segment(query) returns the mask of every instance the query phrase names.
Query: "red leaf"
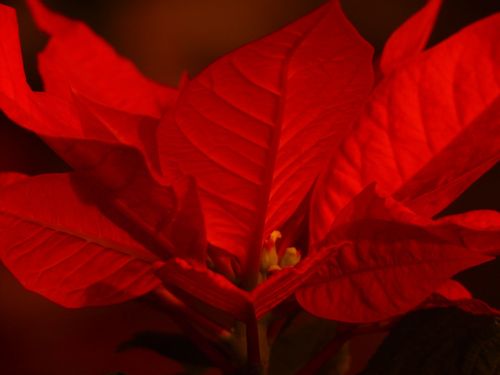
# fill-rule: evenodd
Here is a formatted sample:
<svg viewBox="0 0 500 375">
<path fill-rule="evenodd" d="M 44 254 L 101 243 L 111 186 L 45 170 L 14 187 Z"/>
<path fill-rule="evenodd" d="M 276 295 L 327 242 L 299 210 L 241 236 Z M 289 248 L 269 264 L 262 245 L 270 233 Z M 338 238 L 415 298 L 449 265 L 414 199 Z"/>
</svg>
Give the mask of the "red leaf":
<svg viewBox="0 0 500 375">
<path fill-rule="evenodd" d="M 191 178 L 181 177 L 170 183 L 151 175 L 140 154 L 133 149 L 118 145 L 112 145 L 96 142 L 74 141 L 70 151 L 65 153 L 77 171 L 77 185 L 87 193 L 88 199 L 99 204 L 109 217 L 126 229 L 163 258 L 176 256 L 204 262 L 206 255 L 206 242 L 203 219 L 200 209 L 198 197 L 194 182 Z"/>
<path fill-rule="evenodd" d="M 3 172 L 1 173 L 0 174 L 0 189 L 24 180 L 28 178 L 30 178 L 26 175 L 21 173 L 13 172 Z"/>
<path fill-rule="evenodd" d="M 426 5 L 420 10 L 407 20 L 390 36 L 384 48 L 380 61 L 380 69 L 385 76 L 392 71 L 402 66 L 410 60 L 418 55 L 424 50 L 434 26 L 436 19 L 442 4 L 442 0 L 428 0 Z"/>
<path fill-rule="evenodd" d="M 61 137 L 84 137 L 84 132 L 79 122 L 72 113 L 68 104 L 54 97 L 41 93 L 33 93 L 27 84 L 24 72 L 15 13 L 13 9 L 0 4 L 0 41 L 0 107 L 10 119 L 17 123 L 21 123 L 29 130 L 42 133 L 47 136 L 51 135 Z"/>
<path fill-rule="evenodd" d="M 5 39 L 0 40 L 1 49 L 10 52 L 0 61 L 15 73 L 8 76 L 0 83 L 0 106 L 15 122 L 39 135 L 72 167 L 83 177 L 77 181 L 81 187 L 84 180 L 88 183 L 83 187 L 88 190 L 90 184 L 94 192 L 90 199 L 99 201 L 117 223 L 125 227 L 162 257 L 173 254 L 204 261 L 206 248 L 203 222 L 196 192 L 193 183 L 178 173 L 170 173 L 166 178 L 156 175 L 136 148 L 117 143 L 120 139 L 101 120 L 103 112 L 89 101 L 77 100 L 66 102 L 44 93 L 33 93 L 28 86 L 24 84 L 24 72 L 16 64 L 20 64 L 20 52 L 15 20 L 15 16 L 8 7 L 5 12 L 0 11 L 0 16 L 5 17 L 7 22 L 0 24 L 0 28 L 5 27 Z M 141 139 L 137 133 L 135 138 L 131 135 L 129 144 Z M 185 220 L 188 215 L 191 220 Z"/>
<path fill-rule="evenodd" d="M 478 299 L 474 299 L 472 295 L 465 287 L 455 280 L 449 280 L 442 285 L 422 304 L 421 308 L 433 308 L 448 307 L 452 306 L 457 307 L 469 313 L 479 315 L 500 315 L 500 311 L 490 306 L 486 303 Z"/>
<path fill-rule="evenodd" d="M 81 175 L 80 184 L 92 191 L 90 199 L 98 199 L 102 208 L 107 210 L 107 214 L 134 234 L 163 257 L 172 255 L 204 262 L 206 255 L 206 240 L 203 219 L 196 188 L 193 180 L 178 173 L 172 174 L 167 177 L 159 176 L 149 169 L 143 157 L 136 149 L 117 144 L 95 141 L 52 138 L 49 141 L 58 152 Z M 92 122 L 92 116 L 85 118 L 87 124 Z M 87 108 L 79 107 L 84 113 Z"/>
<path fill-rule="evenodd" d="M 28 4 L 39 26 L 51 36 L 49 44 L 43 53 L 39 55 L 40 68 L 46 91 L 63 99 L 71 105 L 75 99 L 101 120 L 99 123 L 104 129 L 92 129 L 89 135 L 93 137 L 99 134 L 136 147 L 144 153 L 150 163 L 158 168 L 157 150 L 155 137 L 158 120 L 168 107 L 172 106 L 177 96 L 177 90 L 161 86 L 143 77 L 129 61 L 117 55 L 102 39 L 97 36 L 83 23 L 68 19 L 47 9 L 40 0 L 29 0 Z M 73 48 L 76 44 L 80 48 Z"/>
<path fill-rule="evenodd" d="M 257 271 L 263 238 L 274 229 L 279 228 L 294 211 L 310 188 L 332 150 L 350 128 L 371 84 L 371 49 L 359 36 L 345 18 L 336 0 L 283 29 L 263 39 L 247 45 L 219 59 L 186 85 L 172 114 L 160 127 L 159 144 L 162 162 L 176 161 L 184 172 L 194 176 L 200 188 L 209 242 L 238 256 L 242 266 L 243 278 L 248 282 Z"/>
<path fill-rule="evenodd" d="M 469 186 L 497 163 L 500 159 L 500 134 L 498 130 L 500 123 L 500 96 L 490 106 L 451 142 L 428 163 L 419 170 L 412 178 L 408 180 L 395 192 L 394 197 L 416 212 L 423 215 L 432 216 L 445 208 Z"/>
<path fill-rule="evenodd" d="M 113 49 L 82 22 L 72 20 L 53 12 L 44 6 L 41 0 L 26 0 L 38 26 L 50 36 L 49 44 L 39 57 L 40 67 L 46 90 L 51 93 L 67 99 L 71 94 L 71 89 L 75 89 L 94 101 L 118 110 L 156 118 L 160 118 L 166 107 L 171 106 L 177 95 L 176 90 L 162 86 L 144 77 L 131 62 L 117 55 Z"/>
<path fill-rule="evenodd" d="M 500 30 L 498 26 L 500 15 L 495 15 L 468 27 L 446 41 L 415 58 L 404 67 L 394 72 L 378 85 L 356 128 L 342 144 L 331 162 L 328 172 L 319 179 L 312 200 L 312 210 L 311 237 L 314 242 L 322 239 L 339 211 L 343 207 L 366 186 L 374 181 L 386 191 L 392 193 L 401 188 L 420 171 L 430 171 L 431 176 L 416 177 L 424 183 L 411 186 L 410 198 L 419 199 L 432 189 L 437 192 L 435 197 L 427 197 L 425 213 L 434 214 L 451 201 L 482 173 L 493 160 L 498 160 L 498 130 L 491 133 L 487 130 L 498 127 L 498 117 L 490 115 L 497 112 L 500 76 L 499 66 L 492 57 L 499 53 Z M 466 155 L 483 154 L 472 158 L 460 158 L 450 152 L 465 151 Z M 444 172 L 444 161 L 454 166 Z"/>
<path fill-rule="evenodd" d="M 70 175 L 44 175 L 26 179 L 0 191 L 0 257 L 5 264 L 27 288 L 37 292 L 58 303 L 68 307 L 110 304 L 120 302 L 147 293 L 160 284 L 151 265 L 158 260 L 154 255 L 102 215 L 96 207 L 83 202 L 74 191 L 71 184 Z"/>
<path fill-rule="evenodd" d="M 172 259 L 156 272 L 165 285 L 172 286 L 176 288 L 180 288 L 188 295 L 196 298 L 209 306 L 214 307 L 232 317 L 241 321 L 246 321 L 249 313 L 251 313 L 251 304 L 250 295 L 246 292 L 240 289 L 223 276 L 213 272 L 204 266 L 189 263 L 181 259 Z"/>
<path fill-rule="evenodd" d="M 296 295 L 301 305 L 310 312 L 321 317 L 335 320 L 353 322 L 371 322 L 385 319 L 402 314 L 416 307 L 445 281 L 459 271 L 479 264 L 491 259 L 459 243 L 444 230 L 442 225 L 417 216 L 395 201 L 378 197 L 372 185 L 354 199 L 339 215 L 326 242 L 321 246 L 326 249 L 340 240 L 353 240 L 353 247 L 343 247 L 329 255 L 323 266 L 319 268 L 317 276 L 299 290 Z"/>
<path fill-rule="evenodd" d="M 204 260 L 206 248 L 203 222 L 194 183 L 179 175 L 166 180 L 152 173 L 141 154 L 135 149 L 124 145 L 84 139 L 82 135 L 78 138 L 68 137 L 58 137 L 53 129 L 58 122 L 53 123 L 42 114 L 42 119 L 37 118 L 37 107 L 33 105 L 34 111 L 28 112 L 30 108 L 24 109 L 13 106 L 14 110 L 20 114 L 18 122 L 35 131 L 47 141 L 69 165 L 75 169 L 80 177 L 76 182 L 80 187 L 90 193 L 89 199 L 99 204 L 116 223 L 124 227 L 158 254 L 163 257 L 174 254 L 178 256 Z"/>
<path fill-rule="evenodd" d="M 492 210 L 480 210 L 458 215 L 447 216 L 438 221 L 462 243 L 469 247 L 488 255 L 496 256 L 500 256 L 500 213 Z"/>
<path fill-rule="evenodd" d="M 99 138 L 105 140 L 131 146 L 137 148 L 143 155 L 148 165 L 156 172 L 160 172 L 156 136 L 159 120 L 147 116 L 131 114 L 101 105 L 87 98 L 81 94 L 73 92 L 72 97 L 67 100 L 74 105 L 74 110 L 78 112 L 80 116 L 80 122 L 90 138 Z M 94 123 L 93 127 L 87 126 Z"/>
<path fill-rule="evenodd" d="M 28 94 L 29 88 L 26 82 L 24 74 L 23 65 L 19 43 L 17 22 L 14 9 L 0 4 L 0 35 L 2 35 L 0 42 L 0 104 L 4 106 L 14 99 L 25 105 L 29 100 Z"/>
<path fill-rule="evenodd" d="M 467 299 L 471 299 L 472 295 L 460 282 L 453 280 L 448 280 L 440 286 L 435 292 L 437 294 L 450 301 L 462 300 Z"/>
<path fill-rule="evenodd" d="M 471 314 L 478 315 L 483 315 L 500 316 L 500 310 L 488 305 L 488 304 L 481 300 L 475 299 L 474 298 L 464 299 L 450 300 L 443 296 L 438 294 L 433 294 L 420 308 L 431 308 L 456 307 L 462 310 Z"/>
</svg>

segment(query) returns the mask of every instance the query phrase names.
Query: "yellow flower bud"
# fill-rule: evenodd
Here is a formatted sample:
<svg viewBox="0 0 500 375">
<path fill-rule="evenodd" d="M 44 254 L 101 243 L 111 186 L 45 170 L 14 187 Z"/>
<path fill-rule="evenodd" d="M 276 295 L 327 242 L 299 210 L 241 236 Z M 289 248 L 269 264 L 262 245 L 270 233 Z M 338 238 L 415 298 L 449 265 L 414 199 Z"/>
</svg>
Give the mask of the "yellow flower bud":
<svg viewBox="0 0 500 375">
<path fill-rule="evenodd" d="M 296 265 L 300 261 L 301 257 L 300 251 L 299 251 L 294 247 L 290 247 L 286 249 L 285 253 L 281 258 L 279 264 L 282 268 L 287 267 L 292 267 Z"/>
</svg>

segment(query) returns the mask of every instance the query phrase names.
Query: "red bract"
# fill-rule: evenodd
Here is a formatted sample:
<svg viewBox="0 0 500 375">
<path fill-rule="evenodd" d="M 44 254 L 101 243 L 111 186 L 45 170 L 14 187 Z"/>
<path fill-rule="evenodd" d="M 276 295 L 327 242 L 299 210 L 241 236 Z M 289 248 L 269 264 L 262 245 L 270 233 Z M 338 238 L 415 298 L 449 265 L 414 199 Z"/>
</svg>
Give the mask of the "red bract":
<svg viewBox="0 0 500 375">
<path fill-rule="evenodd" d="M 226 321 L 235 319 L 248 323 L 249 348 L 256 337 L 250 326 L 294 293 L 302 307 L 315 315 L 334 320 L 366 323 L 395 317 L 421 305 L 433 293 L 448 298 L 443 285 L 456 273 L 499 255 L 500 215 L 492 211 L 479 211 L 436 220 L 431 219 L 499 160 L 499 89 L 499 14 L 477 22 L 429 50 L 424 50 L 441 2 L 432 1 L 390 37 L 377 67 L 376 85 L 372 85 L 372 50 L 343 15 L 338 1 L 332 1 L 287 27 L 220 58 L 178 90 L 150 82 L 83 24 L 50 12 L 37 0 L 28 0 L 36 22 L 51 38 L 39 61 L 46 92 L 32 92 L 25 82 L 14 13 L 9 7 L 0 6 L 0 107 L 14 121 L 39 135 L 74 169 L 72 173 L 31 177 L 6 175 L 0 179 L 0 258 L 25 286 L 67 307 L 115 303 L 160 288 L 185 308 L 192 304 L 212 318 L 214 310 Z M 290 247 L 300 242 L 301 249 Z"/>
</svg>

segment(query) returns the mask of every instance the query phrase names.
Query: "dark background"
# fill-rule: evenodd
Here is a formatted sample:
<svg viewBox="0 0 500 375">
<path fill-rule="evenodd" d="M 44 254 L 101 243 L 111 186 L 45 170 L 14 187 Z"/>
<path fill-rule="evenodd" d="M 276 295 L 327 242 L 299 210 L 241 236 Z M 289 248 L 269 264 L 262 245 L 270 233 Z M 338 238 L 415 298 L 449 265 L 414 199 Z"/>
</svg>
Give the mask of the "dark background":
<svg viewBox="0 0 500 375">
<path fill-rule="evenodd" d="M 132 59 L 143 73 L 161 82 L 175 85 L 183 69 L 194 75 L 216 58 L 241 45 L 277 29 L 311 10 L 324 1 L 316 0 L 111 0 L 106 1 L 76 0 L 46 1 L 64 13 L 84 20 L 113 45 L 122 54 Z M 116 346 L 139 331 L 150 330 L 172 332 L 175 328 L 167 317 L 143 301 L 133 301 L 117 306 L 76 310 L 63 309 L 30 292 L 24 290 L 4 268 L 0 267 L 0 373 L 8 375 L 102 375 L 121 370 L 131 375 L 165 375 L 179 372 L 182 367 L 155 353 L 137 349 L 124 353 L 115 353 Z M 0 113 L 0 170 L 17 170 L 32 174 L 65 170 L 65 165 L 37 138 L 12 125 Z M 420 0 L 344 0 L 343 4 L 347 14 L 361 32 L 379 51 L 391 31 L 425 2 Z M 498 2 L 487 0 L 447 0 L 441 13 L 431 43 L 436 43 L 473 21 L 499 10 Z M 498 168 L 484 176 L 459 199 L 447 209 L 447 213 L 456 213 L 474 209 L 499 208 L 500 175 Z M 31 85 L 36 88 L 42 88 L 37 74 L 35 54 L 43 48 L 46 38 L 35 29 L 22 1 L 0 1 L 18 10 L 25 65 Z M 500 264 L 497 260 L 458 276 L 474 293 L 496 307 L 500 307 Z M 354 342 L 353 366 L 356 370 L 361 367 L 378 341 L 379 337 L 368 337 Z"/>
</svg>

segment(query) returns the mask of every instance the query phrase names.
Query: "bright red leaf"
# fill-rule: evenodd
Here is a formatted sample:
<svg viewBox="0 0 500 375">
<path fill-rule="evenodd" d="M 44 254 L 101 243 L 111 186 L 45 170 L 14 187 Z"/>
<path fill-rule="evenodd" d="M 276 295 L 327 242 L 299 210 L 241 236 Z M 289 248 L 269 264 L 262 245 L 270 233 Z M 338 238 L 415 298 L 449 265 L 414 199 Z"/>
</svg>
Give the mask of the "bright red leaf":
<svg viewBox="0 0 500 375">
<path fill-rule="evenodd" d="M 3 262 L 28 289 L 37 291 L 53 301 L 68 307 L 75 307 L 117 303 L 146 293 L 161 284 L 155 276 L 153 266 L 159 259 L 137 242 L 127 233 L 105 218 L 95 206 L 84 202 L 73 190 L 70 174 L 62 175 L 46 175 L 25 179 L 0 190 L 0 255 Z"/>
<path fill-rule="evenodd" d="M 46 49 L 39 55 L 39 66 L 46 92 L 66 100 L 70 106 L 75 99 L 100 119 L 102 128 L 89 130 L 86 136 L 95 137 L 97 131 L 102 136 L 136 147 L 142 151 L 151 165 L 158 169 L 158 161 L 155 136 L 159 118 L 176 100 L 177 90 L 162 86 L 142 76 L 131 62 L 117 55 L 109 45 L 81 22 L 68 19 L 47 9 L 40 0 L 29 0 L 28 4 L 40 28 L 51 36 Z M 80 48 L 71 48 L 76 45 Z"/>
<path fill-rule="evenodd" d="M 299 290 L 296 295 L 301 305 L 307 310 L 315 315 L 330 319 L 351 322 L 371 322 L 399 315 L 417 306 L 449 278 L 460 271 L 487 261 L 492 258 L 479 254 L 481 250 L 463 243 L 448 231 L 447 223 L 434 222 L 416 215 L 397 202 L 389 198 L 385 199 L 376 194 L 374 187 L 370 186 L 366 189 L 341 211 L 331 229 L 330 235 L 320 247 L 327 248 L 339 241 L 351 240 L 353 247 L 343 247 L 336 251 L 332 251 L 318 271 L 316 277 Z"/>
<path fill-rule="evenodd" d="M 0 17 L 5 19 L 0 25 L 2 33 L 6 38 L 2 39 L 0 51 L 6 51 L 0 62 L 8 73 L 0 83 L 0 104 L 8 116 L 28 129 L 38 134 L 70 165 L 76 170 L 72 188 L 85 195 L 86 199 L 95 204 L 118 226 L 127 230 L 129 234 L 163 258 L 176 255 L 204 262 L 206 246 L 203 226 L 203 219 L 199 210 L 198 200 L 192 179 L 173 172 L 168 176 L 159 176 L 150 169 L 139 147 L 129 147 L 130 142 L 119 143 L 121 139 L 108 129 L 101 116 L 103 112 L 93 104 L 74 95 L 70 98 L 60 99 L 49 94 L 32 92 L 25 81 L 20 56 L 20 50 L 14 13 L 9 8 L 1 7 Z M 126 282 L 127 273 L 121 273 L 122 282 Z M 102 303 L 102 298 L 94 302 L 88 299 L 87 303 Z M 66 274 L 60 273 L 60 279 L 64 278 Z"/>
<path fill-rule="evenodd" d="M 402 66 L 410 60 L 416 57 L 424 50 L 434 26 L 437 17 L 443 0 L 428 0 L 426 5 L 419 11 L 410 18 L 392 34 L 386 43 L 380 59 L 380 70 L 385 75 Z"/>
<path fill-rule="evenodd" d="M 82 22 L 69 19 L 48 9 L 41 0 L 26 0 L 38 26 L 50 36 L 49 44 L 39 57 L 40 71 L 45 84 L 46 91 L 55 95 L 65 97 L 71 96 L 71 91 L 75 90 L 94 101 L 115 109 L 138 115 L 160 118 L 167 107 L 171 106 L 177 95 L 176 90 L 171 88 L 162 86 L 144 77 L 131 62 L 120 56 L 105 41 L 99 37 L 86 25 Z"/>
<path fill-rule="evenodd" d="M 28 178 L 28 176 L 24 174 L 15 172 L 1 172 L 0 175 L 0 189 L 12 184 L 23 180 L 27 178 Z"/>
<path fill-rule="evenodd" d="M 262 242 L 273 230 L 279 228 L 296 209 L 308 192 L 335 146 L 349 131 L 371 84 L 372 75 L 370 65 L 371 48 L 359 36 L 345 18 L 337 1 L 332 1 L 302 19 L 263 39 L 245 46 L 219 59 L 186 85 L 172 114 L 167 116 L 160 129 L 158 140 L 162 161 L 166 163 L 173 161 L 185 172 L 194 176 L 199 188 L 206 221 L 208 239 L 214 245 L 236 255 L 240 261 L 244 280 L 248 283 L 254 277 L 258 267 Z"/>
<path fill-rule="evenodd" d="M 470 292 L 462 285 L 458 282 L 453 280 L 449 280 L 438 288 L 423 304 L 420 308 L 433 308 L 448 307 L 452 306 L 457 307 L 469 313 L 479 315 L 495 315 L 500 316 L 500 310 L 494 308 L 482 301 L 474 298 Z"/>
<path fill-rule="evenodd" d="M 294 294 L 305 309 L 321 317 L 354 322 L 371 322 L 397 316 L 428 302 L 441 293 L 451 300 L 452 293 L 442 290 L 453 274 L 481 263 L 499 254 L 499 213 L 482 211 L 430 220 L 499 159 L 499 70 L 494 58 L 498 53 L 498 14 L 477 23 L 429 50 L 424 51 L 441 2 L 433 0 L 392 35 L 381 58 L 382 77 L 372 92 L 372 50 L 345 18 L 336 0 L 279 31 L 224 56 L 191 80 L 186 79 L 179 92 L 144 79 L 131 63 L 123 59 L 81 22 L 70 20 L 45 8 L 39 0 L 28 0 L 37 24 L 51 36 L 49 44 L 39 59 L 46 92 L 32 93 L 24 77 L 15 16 L 11 9 L 0 5 L 0 107 L 11 119 L 42 137 L 74 170 L 73 174 L 28 178 L 11 175 L 0 176 L 0 257 L 25 285 L 66 306 L 113 303 L 148 292 L 163 282 L 173 303 L 189 310 L 190 317 L 213 313 L 246 322 L 254 334 L 247 343 L 250 359 L 258 360 L 259 350 L 252 351 L 252 340 L 258 344 L 256 322 Z M 370 185 L 374 182 L 391 197 L 381 198 Z"/>
<path fill-rule="evenodd" d="M 451 301 L 470 299 L 472 298 L 472 294 L 460 283 L 454 280 L 448 280 L 435 291 L 435 293 Z"/>
<path fill-rule="evenodd" d="M 499 54 L 500 30 L 498 26 L 500 15 L 494 15 L 470 26 L 438 45 L 415 58 L 380 82 L 376 88 L 355 129 L 341 145 L 331 162 L 327 173 L 319 179 L 312 198 L 311 233 L 313 242 L 321 240 L 338 213 L 352 198 L 374 180 L 384 191 L 395 192 L 425 167 L 433 172 L 432 186 L 420 185 L 412 187 L 412 196 L 416 198 L 432 189 L 438 192 L 447 191 L 437 197 L 426 197 L 425 214 L 435 214 L 453 200 L 499 158 L 498 146 L 500 134 L 497 130 L 490 134 L 488 130 L 499 126 L 498 118 L 485 113 L 498 113 L 498 101 L 500 77 L 500 69 L 493 57 Z M 453 166 L 447 171 L 442 162 L 439 171 L 445 175 L 434 175 L 434 160 L 444 158 Z M 454 154 L 453 160 L 446 147 L 453 147 L 454 151 L 466 150 L 466 155 L 476 155 L 473 159 Z M 454 186 L 450 188 L 448 178 Z M 483 121 L 482 114 L 488 121 Z M 486 146 L 483 150 L 483 139 Z"/>
<path fill-rule="evenodd" d="M 492 210 L 482 210 L 478 211 L 474 211 L 459 215 L 446 216 L 439 221 L 447 226 L 446 230 L 453 232 L 454 237 L 459 241 L 467 246 L 475 249 L 479 249 L 485 254 L 495 256 L 500 256 L 500 213 Z"/>
</svg>

